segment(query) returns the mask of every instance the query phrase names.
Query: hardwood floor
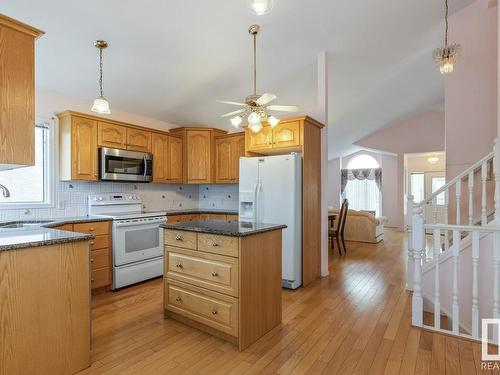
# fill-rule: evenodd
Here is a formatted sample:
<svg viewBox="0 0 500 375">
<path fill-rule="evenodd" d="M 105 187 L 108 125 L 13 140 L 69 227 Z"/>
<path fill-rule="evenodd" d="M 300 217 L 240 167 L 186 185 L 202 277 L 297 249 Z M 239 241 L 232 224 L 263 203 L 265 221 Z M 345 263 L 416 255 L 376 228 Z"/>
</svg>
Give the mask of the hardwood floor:
<svg viewBox="0 0 500 375">
<path fill-rule="evenodd" d="M 236 347 L 172 320 L 164 320 L 162 310 L 162 281 L 157 279 L 115 293 L 111 292 L 95 296 L 93 300 L 93 337 L 92 366 L 80 374 L 246 374 L 263 373 L 296 374 L 480 374 L 481 349 L 479 344 L 414 328 L 410 326 L 411 296 L 404 290 L 406 252 L 403 233 L 387 230 L 385 241 L 377 245 L 349 242 L 347 256 L 341 258 L 334 253 L 330 263 L 330 276 L 296 291 L 283 290 L 283 323 L 245 351 L 238 352 Z"/>
</svg>

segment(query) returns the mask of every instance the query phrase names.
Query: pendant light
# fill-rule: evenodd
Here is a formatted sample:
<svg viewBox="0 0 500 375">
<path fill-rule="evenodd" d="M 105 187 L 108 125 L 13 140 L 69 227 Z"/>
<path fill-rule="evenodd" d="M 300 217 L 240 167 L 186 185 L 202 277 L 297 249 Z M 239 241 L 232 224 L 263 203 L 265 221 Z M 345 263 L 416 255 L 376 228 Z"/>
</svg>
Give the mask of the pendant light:
<svg viewBox="0 0 500 375">
<path fill-rule="evenodd" d="M 102 82 L 103 72 L 103 49 L 108 48 L 108 43 L 103 40 L 98 40 L 94 42 L 94 46 L 99 50 L 99 70 L 100 74 L 99 79 L 99 96 L 95 99 L 91 111 L 101 114 L 111 114 L 108 101 L 104 98 L 103 93 L 103 86 Z"/>
<path fill-rule="evenodd" d="M 263 15 L 267 14 L 271 12 L 274 6 L 274 0 L 247 0 L 247 3 L 249 8 L 252 12 L 253 13 L 260 16 Z"/>
<path fill-rule="evenodd" d="M 448 4 L 448 0 L 445 0 L 445 27 L 444 46 L 440 48 L 435 49 L 433 53 L 433 58 L 436 64 L 439 68 L 441 74 L 447 74 L 452 73 L 454 69 L 454 65 L 457 61 L 461 53 L 462 49 L 460 45 L 455 43 L 448 45 L 448 27 L 449 29 L 448 16 L 449 11 Z"/>
</svg>

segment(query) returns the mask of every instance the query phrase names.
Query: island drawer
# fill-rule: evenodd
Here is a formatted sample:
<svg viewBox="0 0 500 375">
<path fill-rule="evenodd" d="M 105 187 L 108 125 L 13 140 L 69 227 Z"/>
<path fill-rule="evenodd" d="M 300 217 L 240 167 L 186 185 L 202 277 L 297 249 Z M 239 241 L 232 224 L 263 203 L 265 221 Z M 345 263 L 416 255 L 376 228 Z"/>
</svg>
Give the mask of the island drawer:
<svg viewBox="0 0 500 375">
<path fill-rule="evenodd" d="M 184 231 L 174 230 L 170 229 L 166 229 L 164 233 L 164 241 L 165 245 L 168 245 L 196 250 L 197 244 L 197 233 Z"/>
<path fill-rule="evenodd" d="M 238 259 L 230 257 L 210 254 L 167 246 L 165 253 L 165 275 L 171 278 L 204 288 L 236 297 L 238 296 Z"/>
<path fill-rule="evenodd" d="M 92 250 L 91 253 L 90 257 L 91 265 L 92 270 L 94 270 L 102 268 L 109 268 L 110 266 L 110 253 L 109 248 L 103 248 L 105 249 Z"/>
<path fill-rule="evenodd" d="M 107 235 L 97 235 L 99 236 L 95 236 L 95 238 L 90 241 L 92 251 L 93 250 L 108 248 L 109 246 L 109 236 Z"/>
<path fill-rule="evenodd" d="M 198 236 L 198 250 L 216 254 L 224 255 L 234 257 L 238 257 L 239 241 L 238 237 L 233 237 L 210 234 L 200 233 Z"/>
<path fill-rule="evenodd" d="M 102 268 L 94 270 L 91 271 L 91 289 L 94 289 L 110 285 L 111 283 L 111 276 L 110 269 L 106 267 L 107 268 Z"/>
<path fill-rule="evenodd" d="M 80 223 L 74 224 L 73 228 L 75 232 L 91 234 L 95 236 L 100 235 L 108 235 L 109 233 L 109 222 L 105 221 L 101 221 L 103 222 L 98 222 Z"/>
<path fill-rule="evenodd" d="M 208 291 L 173 280 L 166 279 L 166 308 L 170 311 L 186 317 L 233 336 L 238 336 L 238 300 L 234 298 L 217 293 Z"/>
</svg>

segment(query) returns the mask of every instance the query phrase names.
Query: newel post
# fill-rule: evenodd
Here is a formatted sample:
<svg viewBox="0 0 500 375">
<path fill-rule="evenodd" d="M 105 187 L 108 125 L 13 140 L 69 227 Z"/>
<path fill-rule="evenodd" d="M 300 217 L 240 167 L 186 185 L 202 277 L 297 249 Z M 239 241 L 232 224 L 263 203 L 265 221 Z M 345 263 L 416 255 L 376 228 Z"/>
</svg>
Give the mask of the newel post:
<svg viewBox="0 0 500 375">
<path fill-rule="evenodd" d="M 408 231 L 407 240 L 407 265 L 406 290 L 413 290 L 413 282 L 414 260 L 413 256 L 412 233 L 412 228 L 413 212 L 415 204 L 413 195 L 409 194 L 407 197 L 407 208 L 406 213 L 407 233 Z"/>
<path fill-rule="evenodd" d="M 424 222 L 423 211 L 421 207 L 414 205 L 412 212 L 412 239 L 414 263 L 413 286 L 412 309 L 412 325 L 421 327 L 423 324 L 423 308 L 422 285 L 422 258 L 424 250 Z"/>
</svg>

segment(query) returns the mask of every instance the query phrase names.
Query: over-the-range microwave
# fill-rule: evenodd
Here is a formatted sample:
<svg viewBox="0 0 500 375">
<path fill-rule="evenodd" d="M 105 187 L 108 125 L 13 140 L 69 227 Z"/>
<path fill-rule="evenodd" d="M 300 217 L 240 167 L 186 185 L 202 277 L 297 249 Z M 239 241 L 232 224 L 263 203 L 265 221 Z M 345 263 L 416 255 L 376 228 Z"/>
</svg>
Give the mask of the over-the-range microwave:
<svg viewBox="0 0 500 375">
<path fill-rule="evenodd" d="M 153 155 L 150 153 L 137 152 L 110 148 L 99 148 L 99 174 L 100 180 L 105 181 L 151 182 L 153 178 Z"/>
</svg>

